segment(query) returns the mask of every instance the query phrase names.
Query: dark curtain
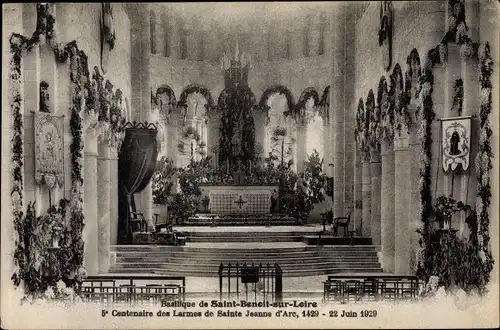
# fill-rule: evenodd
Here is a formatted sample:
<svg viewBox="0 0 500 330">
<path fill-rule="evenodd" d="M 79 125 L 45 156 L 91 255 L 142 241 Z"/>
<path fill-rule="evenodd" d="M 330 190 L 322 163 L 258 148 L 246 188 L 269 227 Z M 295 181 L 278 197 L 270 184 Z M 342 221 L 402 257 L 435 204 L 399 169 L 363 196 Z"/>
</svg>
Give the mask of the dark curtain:
<svg viewBox="0 0 500 330">
<path fill-rule="evenodd" d="M 131 243 L 132 239 L 132 234 L 130 228 L 130 211 L 139 212 L 143 212 L 140 210 L 136 210 L 135 205 L 134 194 L 142 191 L 149 183 L 156 166 L 157 154 L 157 144 L 156 140 L 157 130 L 148 128 L 127 128 L 125 138 L 120 150 L 119 161 L 119 222 L 118 226 L 119 240 L 119 244 Z"/>
</svg>

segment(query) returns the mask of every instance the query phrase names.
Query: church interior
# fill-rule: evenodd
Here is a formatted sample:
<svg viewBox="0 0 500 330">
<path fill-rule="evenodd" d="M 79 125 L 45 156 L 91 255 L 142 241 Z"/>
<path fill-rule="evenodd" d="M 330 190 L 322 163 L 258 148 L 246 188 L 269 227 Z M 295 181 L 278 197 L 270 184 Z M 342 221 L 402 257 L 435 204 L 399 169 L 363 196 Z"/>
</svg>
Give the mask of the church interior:
<svg viewBox="0 0 500 330">
<path fill-rule="evenodd" d="M 66 297 L 70 292 L 90 301 L 102 301 L 103 297 L 144 299 L 201 294 L 245 294 L 249 283 L 263 299 L 280 300 L 302 292 L 314 292 L 323 299 L 412 299 L 420 295 L 432 295 L 438 289 L 486 292 L 490 283 L 498 283 L 498 154 L 499 54 L 498 1 L 450 0 L 446 1 L 399 1 L 240 3 L 12 3 L 3 5 L 3 81 L 2 142 L 2 286 L 22 291 L 27 296 L 48 299 Z"/>
</svg>

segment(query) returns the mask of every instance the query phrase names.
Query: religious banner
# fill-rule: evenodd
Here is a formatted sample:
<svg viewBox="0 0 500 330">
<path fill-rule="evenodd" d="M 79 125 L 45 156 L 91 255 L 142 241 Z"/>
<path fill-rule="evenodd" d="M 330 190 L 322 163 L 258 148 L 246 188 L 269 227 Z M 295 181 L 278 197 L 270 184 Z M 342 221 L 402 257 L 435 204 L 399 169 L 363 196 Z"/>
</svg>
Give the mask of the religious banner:
<svg viewBox="0 0 500 330">
<path fill-rule="evenodd" d="M 453 172 L 461 170 L 466 172 L 469 168 L 470 156 L 471 120 L 471 117 L 454 117 L 452 118 L 441 119 L 442 129 L 442 146 L 443 166 L 444 172 Z"/>
<path fill-rule="evenodd" d="M 114 47 L 116 38 L 115 31 L 113 25 L 113 17 L 111 3 L 102 3 L 102 7 L 101 32 L 101 68 L 104 74 L 106 74 L 108 68 L 110 52 Z"/>
<path fill-rule="evenodd" d="M 62 117 L 56 117 L 49 113 L 39 112 L 34 112 L 34 124 L 35 130 L 34 134 L 35 150 L 35 182 L 40 185 L 45 184 L 49 189 L 53 189 L 58 183 L 60 187 L 64 182 L 64 166 L 63 143 L 63 128 Z"/>
</svg>

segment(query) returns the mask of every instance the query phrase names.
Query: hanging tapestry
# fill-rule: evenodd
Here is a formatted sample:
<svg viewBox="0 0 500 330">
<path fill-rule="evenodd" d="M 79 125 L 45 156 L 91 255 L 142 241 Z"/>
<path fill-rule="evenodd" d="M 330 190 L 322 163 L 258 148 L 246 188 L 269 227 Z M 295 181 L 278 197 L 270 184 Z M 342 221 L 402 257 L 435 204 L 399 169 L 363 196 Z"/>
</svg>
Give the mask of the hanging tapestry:
<svg viewBox="0 0 500 330">
<path fill-rule="evenodd" d="M 34 124 L 35 130 L 34 134 L 35 152 L 35 182 L 40 185 L 45 184 L 49 189 L 53 189 L 57 182 L 61 187 L 64 182 L 64 167 L 63 144 L 63 128 L 62 117 L 56 117 L 49 113 L 39 112 L 34 112 Z"/>
<path fill-rule="evenodd" d="M 453 172 L 461 170 L 466 172 L 469 168 L 470 156 L 471 120 L 471 117 L 455 117 L 451 118 L 441 119 L 442 129 L 442 142 L 443 168 L 445 172 Z"/>
</svg>

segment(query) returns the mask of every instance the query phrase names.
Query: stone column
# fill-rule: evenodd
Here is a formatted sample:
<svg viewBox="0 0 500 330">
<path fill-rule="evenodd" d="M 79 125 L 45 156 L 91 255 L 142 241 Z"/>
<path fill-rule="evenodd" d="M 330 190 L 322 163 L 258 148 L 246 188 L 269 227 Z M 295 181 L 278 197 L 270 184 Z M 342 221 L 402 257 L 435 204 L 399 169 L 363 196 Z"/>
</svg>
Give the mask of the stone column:
<svg viewBox="0 0 500 330">
<path fill-rule="evenodd" d="M 381 147 L 381 163 L 382 167 L 381 190 L 381 207 L 380 211 L 381 219 L 381 236 L 382 268 L 388 272 L 394 272 L 395 234 L 395 172 L 395 164 L 393 144 L 383 143 Z"/>
<path fill-rule="evenodd" d="M 354 227 L 353 227 L 356 232 L 356 235 L 362 235 L 363 217 L 363 178 L 361 156 L 359 150 L 356 150 L 355 162 L 354 181 L 354 210 L 353 215 Z"/>
<path fill-rule="evenodd" d="M 345 10 L 344 6 L 340 6 L 335 9 L 334 32 L 333 36 L 334 50 L 332 56 L 332 72 L 333 82 L 331 90 L 332 95 L 330 104 L 333 117 L 333 121 L 332 125 L 334 138 L 334 152 L 333 156 L 334 166 L 334 216 L 343 216 L 345 212 L 345 166 L 346 166 L 344 157 L 345 151 L 345 119 L 344 76 L 345 66 L 344 58 L 345 16 Z"/>
<path fill-rule="evenodd" d="M 97 275 L 99 271 L 99 264 L 98 225 L 99 213 L 97 207 L 99 198 L 98 191 L 98 179 L 95 174 L 98 173 L 98 150 L 96 129 L 91 129 L 87 131 L 85 144 L 84 157 L 84 216 L 85 220 L 84 233 L 84 264 L 88 275 Z"/>
<path fill-rule="evenodd" d="M 118 151 L 116 147 L 111 147 L 110 150 L 110 245 L 117 245 L 118 229 L 118 216 L 119 218 L 118 203 Z"/>
<path fill-rule="evenodd" d="M 381 156 L 380 151 L 375 150 L 371 150 L 370 160 L 371 178 L 371 218 L 370 222 L 371 226 L 371 234 L 372 240 L 374 245 L 381 245 Z"/>
<path fill-rule="evenodd" d="M 97 216 L 98 222 L 98 265 L 99 263 L 98 272 L 101 273 L 108 273 L 110 264 L 109 260 L 110 252 L 110 152 L 108 144 L 99 144 L 99 153 L 97 161 L 97 185 L 98 197 L 97 206 L 98 212 Z"/>
<path fill-rule="evenodd" d="M 369 160 L 363 160 L 362 163 L 362 207 L 363 205 L 362 212 L 362 236 L 366 237 L 370 237 L 372 232 L 371 229 L 371 170 L 371 166 Z"/>
<path fill-rule="evenodd" d="M 411 159 L 409 145 L 409 136 L 405 133 L 400 136 L 395 138 L 394 149 L 394 161 L 397 165 L 394 169 L 394 193 L 395 197 L 394 204 L 394 220 L 396 229 L 394 240 L 394 273 L 399 274 L 412 274 L 410 259 L 411 261 L 411 247 L 409 243 L 412 239 L 411 226 L 411 210 L 407 207 L 413 203 L 418 203 L 418 200 L 412 200 L 411 195 L 411 191 L 408 187 L 408 178 L 411 178 Z"/>
<path fill-rule="evenodd" d="M 131 19 L 131 30 L 132 74 L 134 78 L 132 81 L 132 98 L 133 120 L 144 122 L 151 122 L 151 97 L 150 64 L 150 58 L 147 45 L 149 45 L 151 37 L 149 33 L 149 16 L 143 7 L 137 6 L 135 15 Z M 152 218 L 152 194 L 151 185 L 148 185 L 141 193 L 135 194 L 135 199 L 138 211 L 143 213 L 147 220 Z"/>
</svg>

